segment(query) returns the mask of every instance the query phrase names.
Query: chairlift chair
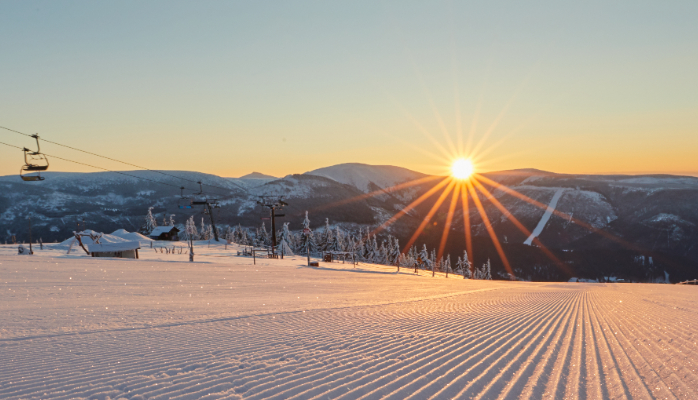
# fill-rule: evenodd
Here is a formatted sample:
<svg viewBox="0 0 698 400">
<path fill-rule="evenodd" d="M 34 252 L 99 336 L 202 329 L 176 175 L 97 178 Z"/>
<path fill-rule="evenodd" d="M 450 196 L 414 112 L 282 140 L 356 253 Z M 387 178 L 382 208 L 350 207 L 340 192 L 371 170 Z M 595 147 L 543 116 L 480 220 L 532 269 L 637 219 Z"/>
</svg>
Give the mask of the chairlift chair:
<svg viewBox="0 0 698 400">
<path fill-rule="evenodd" d="M 192 207 L 192 202 L 191 198 L 185 197 L 183 193 L 184 187 L 180 187 L 181 192 L 180 200 L 179 198 L 178 200 L 178 208 L 181 209 L 191 209 Z"/>
<path fill-rule="evenodd" d="M 46 179 L 40 175 L 40 172 L 48 170 L 49 164 L 46 156 L 40 152 L 39 135 L 35 134 L 30 136 L 36 139 L 37 147 L 37 151 L 32 151 L 26 148 L 23 148 L 25 163 L 20 170 L 20 176 L 23 181 L 42 181 Z"/>
<path fill-rule="evenodd" d="M 197 196 L 191 200 L 191 204 L 194 205 L 205 205 L 209 202 L 203 194 L 202 182 L 198 181 L 200 182 L 196 182 L 200 185 L 200 190 L 198 193 L 194 193 L 193 196 Z"/>
</svg>

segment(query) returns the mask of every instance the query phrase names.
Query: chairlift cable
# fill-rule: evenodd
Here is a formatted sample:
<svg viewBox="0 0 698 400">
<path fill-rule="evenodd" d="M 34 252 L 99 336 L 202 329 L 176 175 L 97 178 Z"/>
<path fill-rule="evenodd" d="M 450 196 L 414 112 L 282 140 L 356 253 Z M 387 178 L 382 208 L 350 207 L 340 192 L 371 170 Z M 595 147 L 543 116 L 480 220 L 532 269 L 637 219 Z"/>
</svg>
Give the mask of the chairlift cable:
<svg viewBox="0 0 698 400">
<path fill-rule="evenodd" d="M 93 168 L 115 173 L 122 175 L 128 176 L 136 179 L 140 179 L 173 187 L 180 188 L 180 186 L 175 185 L 160 181 L 129 174 L 123 172 L 110 170 L 105 168 L 92 165 L 60 157 L 53 155 L 42 153 L 47 156 L 61 160 L 70 162 L 86 166 Z M 0 143 L 7 146 L 16 148 L 21 150 L 24 148 L 1 142 Z"/>
<path fill-rule="evenodd" d="M 158 170 L 154 170 L 131 163 L 119 160 L 80 149 L 48 140 L 42 138 L 43 141 L 73 150 L 99 157 L 141 169 L 153 172 L 194 183 L 200 183 L 196 181 L 167 173 Z M 2 126 L 0 128 L 9 131 L 20 134 L 25 136 L 32 137 L 32 135 Z M 241 189 L 248 194 L 250 194 L 248 190 L 241 185 L 231 182 L 230 183 Z M 221 187 L 216 185 L 206 184 L 208 186 L 229 191 L 230 188 Z"/>
</svg>

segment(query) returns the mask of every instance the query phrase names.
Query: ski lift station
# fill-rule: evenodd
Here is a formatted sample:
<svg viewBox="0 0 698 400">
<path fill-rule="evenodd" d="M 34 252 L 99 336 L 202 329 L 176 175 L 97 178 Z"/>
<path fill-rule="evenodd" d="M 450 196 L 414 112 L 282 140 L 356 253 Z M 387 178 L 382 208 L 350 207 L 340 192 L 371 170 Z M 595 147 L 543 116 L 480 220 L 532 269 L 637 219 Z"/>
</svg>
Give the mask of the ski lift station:
<svg viewBox="0 0 698 400">
<path fill-rule="evenodd" d="M 173 226 L 160 226 L 153 229 L 153 230 L 149 235 L 150 238 L 154 240 L 165 241 L 179 241 L 178 234 L 180 231 L 179 229 Z"/>
<path fill-rule="evenodd" d="M 96 244 L 86 244 L 88 253 L 93 257 L 103 257 L 126 258 L 138 259 L 138 249 L 140 249 L 140 244 L 136 241 L 127 241 L 129 242 Z"/>
</svg>

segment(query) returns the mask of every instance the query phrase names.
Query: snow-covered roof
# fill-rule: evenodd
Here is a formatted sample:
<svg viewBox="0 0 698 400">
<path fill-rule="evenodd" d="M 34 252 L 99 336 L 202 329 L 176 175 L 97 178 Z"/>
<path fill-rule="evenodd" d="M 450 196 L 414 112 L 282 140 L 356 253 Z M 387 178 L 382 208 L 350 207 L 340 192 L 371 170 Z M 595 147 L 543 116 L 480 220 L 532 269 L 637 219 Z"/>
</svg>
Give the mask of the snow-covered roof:
<svg viewBox="0 0 698 400">
<path fill-rule="evenodd" d="M 88 252 L 92 253 L 107 252 L 112 252 L 127 251 L 131 250 L 140 249 L 140 244 L 136 241 L 129 241 L 125 242 L 115 243 L 91 244 L 86 245 Z"/>
<path fill-rule="evenodd" d="M 174 226 L 161 226 L 154 228 L 152 232 L 148 235 L 151 236 L 159 236 L 164 233 L 168 233 L 172 231 L 174 229 L 178 229 Z"/>
</svg>

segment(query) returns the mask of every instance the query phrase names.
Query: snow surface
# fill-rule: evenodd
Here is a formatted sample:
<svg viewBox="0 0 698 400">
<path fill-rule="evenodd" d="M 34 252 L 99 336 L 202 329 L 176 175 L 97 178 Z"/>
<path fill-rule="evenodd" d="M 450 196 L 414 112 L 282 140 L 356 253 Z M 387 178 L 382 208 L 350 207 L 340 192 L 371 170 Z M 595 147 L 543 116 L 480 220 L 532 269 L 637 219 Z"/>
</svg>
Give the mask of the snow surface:
<svg viewBox="0 0 698 400">
<path fill-rule="evenodd" d="M 530 246 L 533 240 L 540 235 L 545 227 L 556 208 L 557 204 L 565 189 L 558 189 L 553 196 L 546 210 L 541 219 L 529 236 L 523 243 Z"/>
<path fill-rule="evenodd" d="M 19 258 L 14 245 L 0 247 L 0 399 L 74 398 L 113 399 L 217 398 L 243 399 L 472 398 L 485 399 L 598 398 L 698 398 L 696 327 L 698 320 L 698 287 L 689 285 L 545 283 L 464 280 L 459 277 L 401 272 L 387 266 L 322 263 L 320 268 L 306 267 L 304 257 L 288 257 L 283 260 L 257 259 L 235 256 L 238 247 L 196 242 L 196 263 L 189 263 L 187 254 L 156 252 L 159 247 L 182 246 L 183 242 L 153 242 L 154 249 L 142 249 L 140 260 L 90 258 L 81 251 L 68 255 L 56 246 Z"/>
</svg>

